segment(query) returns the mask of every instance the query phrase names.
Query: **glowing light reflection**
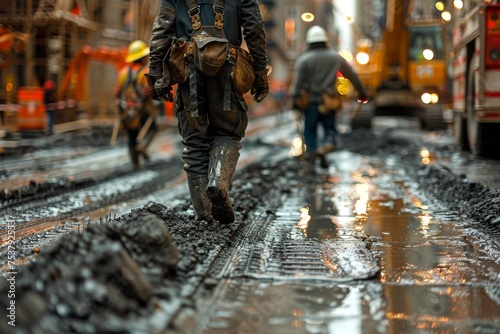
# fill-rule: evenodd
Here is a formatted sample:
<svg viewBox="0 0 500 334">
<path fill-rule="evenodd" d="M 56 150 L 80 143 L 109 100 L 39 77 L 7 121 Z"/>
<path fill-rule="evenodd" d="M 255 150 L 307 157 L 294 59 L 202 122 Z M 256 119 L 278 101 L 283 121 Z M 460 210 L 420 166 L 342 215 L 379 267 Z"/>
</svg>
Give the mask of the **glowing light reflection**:
<svg viewBox="0 0 500 334">
<path fill-rule="evenodd" d="M 361 183 L 355 185 L 355 191 L 358 198 L 355 203 L 353 212 L 355 213 L 357 221 L 366 221 L 368 217 L 369 203 L 369 195 L 368 191 L 369 189 L 367 183 Z"/>
<path fill-rule="evenodd" d="M 424 148 L 426 147 L 422 148 L 420 152 L 421 160 L 424 165 L 428 165 L 430 164 L 432 160 L 432 156 L 430 151 L 426 148 Z"/>
<path fill-rule="evenodd" d="M 296 157 L 300 156 L 301 155 L 305 152 L 306 148 L 306 147 L 301 138 L 299 137 L 297 137 L 292 140 L 292 144 L 289 152 L 288 155 L 289 158 Z"/>
<path fill-rule="evenodd" d="M 433 221 L 433 217 L 431 216 L 429 211 L 425 211 L 420 215 L 418 215 L 419 221 L 420 219 L 420 224 L 419 229 L 421 230 L 421 234 L 425 237 L 429 237 L 430 235 L 429 230 L 431 225 Z"/>
<path fill-rule="evenodd" d="M 300 209 L 300 218 L 297 224 L 297 225 L 303 232 L 307 237 L 307 231 L 309 223 L 311 219 L 310 213 L 309 212 L 309 208 L 304 208 Z"/>
</svg>

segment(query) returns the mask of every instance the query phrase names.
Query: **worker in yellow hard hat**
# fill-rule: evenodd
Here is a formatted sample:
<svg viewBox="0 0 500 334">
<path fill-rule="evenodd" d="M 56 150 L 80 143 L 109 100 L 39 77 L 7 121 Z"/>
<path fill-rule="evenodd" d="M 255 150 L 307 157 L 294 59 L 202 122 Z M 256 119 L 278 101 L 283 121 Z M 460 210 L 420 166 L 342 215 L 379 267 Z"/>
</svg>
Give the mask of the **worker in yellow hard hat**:
<svg viewBox="0 0 500 334">
<path fill-rule="evenodd" d="M 147 148 L 151 142 L 156 132 L 156 125 L 154 120 L 157 113 L 148 89 L 147 81 L 144 75 L 148 72 L 149 56 L 150 49 L 146 43 L 140 40 L 137 40 L 130 43 L 125 60 L 127 64 L 119 71 L 117 84 L 115 93 L 116 93 L 118 109 L 122 126 L 127 130 L 128 136 L 129 152 L 132 163 L 135 170 L 139 169 L 139 157 L 142 156 L 145 160 L 149 160 L 149 155 L 147 152 Z"/>
</svg>

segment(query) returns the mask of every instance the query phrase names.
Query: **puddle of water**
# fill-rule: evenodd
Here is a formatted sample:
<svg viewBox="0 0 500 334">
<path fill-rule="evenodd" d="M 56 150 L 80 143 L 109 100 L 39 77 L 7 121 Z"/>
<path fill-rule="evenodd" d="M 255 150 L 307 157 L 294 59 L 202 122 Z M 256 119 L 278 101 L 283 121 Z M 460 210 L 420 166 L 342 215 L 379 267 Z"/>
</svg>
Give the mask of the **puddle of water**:
<svg viewBox="0 0 500 334">
<path fill-rule="evenodd" d="M 285 334 L 292 333 L 384 333 L 387 325 L 383 309 L 384 305 L 382 287 L 377 284 L 369 283 L 357 285 L 320 285 L 316 284 L 300 285 L 281 283 L 246 281 L 227 281 L 221 289 L 219 298 L 225 302 L 216 304 L 216 309 L 212 308 L 207 323 L 201 325 L 197 332 L 206 334 L 231 333 L 247 333 L 258 334 L 281 333 Z"/>
<path fill-rule="evenodd" d="M 288 333 L 466 333 L 498 333 L 500 329 L 500 290 L 498 286 L 500 265 L 479 249 L 463 234 L 457 217 L 439 207 L 425 203 L 425 199 L 418 200 L 410 186 L 352 154 L 339 153 L 333 168 L 335 177 L 322 184 L 310 185 L 295 194 L 276 212 L 277 218 L 268 226 L 268 252 L 251 252 L 246 258 L 256 259 L 254 267 L 236 264 L 237 256 L 233 257 L 234 272 L 245 273 L 246 278 L 257 272 L 262 277 L 275 279 L 268 283 L 249 280 L 229 280 L 222 283 L 210 304 L 210 308 L 197 333 Z M 370 263 L 369 257 L 362 254 L 364 240 L 368 236 L 373 242 L 369 251 L 378 257 L 381 268 L 380 277 L 368 278 L 361 275 L 360 267 Z M 320 269 L 307 272 L 303 265 L 306 260 Z M 341 282 L 337 278 L 356 277 L 359 284 Z M 323 262 L 312 257 L 323 251 Z M 336 267 L 325 271 L 323 266 L 328 267 L 328 259 Z M 303 275 L 301 282 L 296 279 L 299 274 Z M 307 256 L 305 250 L 315 251 Z M 253 243 L 248 248 L 256 248 Z"/>
<path fill-rule="evenodd" d="M 500 305 L 491 296 L 487 288 L 479 287 L 449 286 L 384 286 L 387 303 L 387 318 L 390 324 L 388 333 L 409 333 L 418 331 L 428 333 L 498 333 Z"/>
</svg>

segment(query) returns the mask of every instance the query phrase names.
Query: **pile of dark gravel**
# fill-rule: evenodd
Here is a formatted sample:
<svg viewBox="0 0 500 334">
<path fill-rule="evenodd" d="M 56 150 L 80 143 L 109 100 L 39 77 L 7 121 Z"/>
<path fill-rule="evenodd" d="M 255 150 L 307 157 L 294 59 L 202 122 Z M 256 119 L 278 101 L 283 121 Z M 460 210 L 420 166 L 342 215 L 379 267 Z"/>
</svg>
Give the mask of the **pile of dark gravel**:
<svg viewBox="0 0 500 334">
<path fill-rule="evenodd" d="M 152 215 L 134 214 L 121 222 L 111 222 L 103 224 L 88 225 L 82 234 L 70 234 L 48 247 L 43 249 L 36 261 L 20 268 L 15 281 L 15 313 L 15 331 L 4 321 L 0 323 L 0 333 L 100 333 L 125 331 L 131 328 L 137 328 L 138 332 L 149 325 L 147 321 L 137 322 L 132 320 L 144 319 L 154 312 L 157 302 L 154 297 L 154 288 L 147 271 L 142 268 L 156 268 L 161 277 L 169 277 L 175 275 L 175 266 L 179 256 L 169 232 L 159 219 Z M 1 286 L 0 307 L 5 310 L 8 306 L 8 287 Z"/>
<path fill-rule="evenodd" d="M 223 249 L 229 247 L 241 234 L 242 230 L 252 222 L 252 213 L 260 205 L 289 191 L 291 184 L 286 180 L 298 171 L 297 161 L 291 160 L 278 165 L 265 162 L 248 167 L 235 178 L 231 192 L 236 213 L 236 222 L 226 225 L 195 221 L 188 197 L 180 200 L 182 204 L 170 208 L 158 203 L 150 203 L 143 208 L 134 210 L 131 213 L 103 223 L 87 225 L 82 233 L 75 233 L 65 236 L 46 248 L 42 248 L 35 261 L 21 267 L 16 277 L 16 327 L 11 327 L 5 322 L 0 322 L 0 333 L 150 333 L 154 326 L 172 327 L 176 313 L 182 309 L 196 310 L 197 290 L 215 285 L 217 281 L 209 276 L 209 268 Z M 5 309 L 9 306 L 8 288 L 4 280 L 0 280 L 0 308 Z"/>
</svg>

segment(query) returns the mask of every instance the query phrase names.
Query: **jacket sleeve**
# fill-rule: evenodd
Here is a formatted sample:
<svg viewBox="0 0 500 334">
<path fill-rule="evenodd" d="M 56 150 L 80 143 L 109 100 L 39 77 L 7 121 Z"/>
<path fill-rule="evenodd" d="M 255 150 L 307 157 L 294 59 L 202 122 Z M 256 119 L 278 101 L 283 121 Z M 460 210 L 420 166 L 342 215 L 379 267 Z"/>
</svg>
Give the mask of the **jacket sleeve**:
<svg viewBox="0 0 500 334">
<path fill-rule="evenodd" d="M 304 67 L 301 56 L 300 58 L 299 56 L 296 60 L 292 75 L 292 81 L 289 90 L 289 95 L 293 97 L 297 97 L 299 95 L 301 88 L 302 90 L 302 85 L 304 82 Z"/>
<path fill-rule="evenodd" d="M 168 71 L 168 69 L 163 68 L 163 61 L 172 43 L 172 39 L 176 34 L 176 24 L 175 20 L 176 14 L 176 0 L 161 0 L 160 3 L 157 15 L 153 23 L 150 47 L 150 58 L 149 73 L 155 77 L 163 77 L 164 71 Z"/>
<path fill-rule="evenodd" d="M 241 23 L 243 30 L 243 35 L 253 59 L 253 67 L 254 71 L 259 72 L 265 70 L 268 62 L 266 49 L 267 39 L 260 8 L 257 0 L 241 0 Z"/>
<path fill-rule="evenodd" d="M 341 58 L 341 63 L 339 71 L 343 74 L 342 75 L 351 81 L 358 92 L 360 96 L 366 96 L 368 95 L 362 82 L 358 75 L 345 59 L 339 56 L 340 60 Z"/>
</svg>

